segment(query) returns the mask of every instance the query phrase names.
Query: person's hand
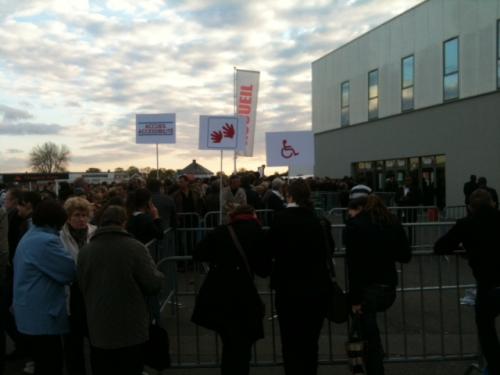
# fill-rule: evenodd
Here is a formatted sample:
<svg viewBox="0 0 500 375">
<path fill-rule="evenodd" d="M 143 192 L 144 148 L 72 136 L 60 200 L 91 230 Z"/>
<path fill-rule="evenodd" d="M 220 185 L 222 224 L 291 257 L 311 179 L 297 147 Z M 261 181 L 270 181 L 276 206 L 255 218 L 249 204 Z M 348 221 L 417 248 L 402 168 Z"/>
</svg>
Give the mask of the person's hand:
<svg viewBox="0 0 500 375">
<path fill-rule="evenodd" d="M 149 204 L 149 211 L 153 219 L 154 220 L 159 218 L 159 214 L 158 210 L 151 201 Z"/>
<path fill-rule="evenodd" d="M 360 315 L 362 314 L 362 305 L 360 304 L 356 304 L 358 305 L 352 305 L 352 310 L 353 314 Z"/>
</svg>

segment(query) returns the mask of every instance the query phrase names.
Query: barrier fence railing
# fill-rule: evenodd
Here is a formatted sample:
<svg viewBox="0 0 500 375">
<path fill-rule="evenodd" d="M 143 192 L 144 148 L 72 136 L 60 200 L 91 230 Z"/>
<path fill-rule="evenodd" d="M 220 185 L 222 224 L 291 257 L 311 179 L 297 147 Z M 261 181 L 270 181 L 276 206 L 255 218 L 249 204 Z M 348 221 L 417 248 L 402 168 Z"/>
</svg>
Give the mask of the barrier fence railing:
<svg viewBox="0 0 500 375">
<path fill-rule="evenodd" d="M 322 210 L 327 211 L 334 207 L 341 207 L 342 203 L 349 195 L 349 191 L 338 192 L 326 191 L 311 191 L 311 197 L 315 206 L 321 208 Z M 384 202 L 386 206 L 395 205 L 395 193 L 391 192 L 379 192 L 375 191 L 373 193 L 381 198 Z"/>
<path fill-rule="evenodd" d="M 402 206 L 392 206 L 387 208 L 403 223 L 430 222 L 448 220 L 447 216 L 442 214 L 436 206 L 410 206 L 406 207 Z M 347 217 L 347 208 L 334 208 L 329 210 L 326 216 L 329 218 L 332 223 L 337 224 L 344 223 Z M 457 206 L 455 212 L 458 214 L 460 206 Z M 458 217 L 453 217 L 450 219 L 454 220 Z"/>
<path fill-rule="evenodd" d="M 398 296 L 393 306 L 384 313 L 379 314 L 379 325 L 388 362 L 436 361 L 478 359 L 478 347 L 472 307 L 460 304 L 461 299 L 468 289 L 475 287 L 474 279 L 462 255 L 437 256 L 432 253 L 433 243 L 452 226 L 454 222 L 404 223 L 411 238 L 414 257 L 409 264 L 398 265 L 400 283 L 397 292 Z M 196 295 L 206 275 L 206 268 L 202 265 L 193 263 L 189 247 L 177 248 L 186 244 L 194 246 L 195 242 L 182 242 L 187 238 L 200 239 L 212 228 L 204 226 L 206 216 L 197 227 L 167 230 L 162 241 L 150 244 L 150 250 L 156 255 L 157 267 L 166 275 L 164 287 L 160 295 L 163 322 L 168 330 L 171 342 L 171 354 L 174 367 L 211 367 L 220 365 L 221 343 L 213 332 L 194 325 L 190 320 Z M 274 293 L 269 289 L 269 279 L 257 279 L 258 290 L 266 305 L 265 328 L 265 338 L 257 342 L 254 348 L 252 362 L 253 366 L 269 366 L 282 364 L 280 337 L 276 312 L 274 308 Z M 325 321 L 319 344 L 319 360 L 321 364 L 345 363 L 347 359 L 344 349 L 348 330 L 347 324 L 333 325 Z M 331 229 L 337 245 L 335 256 L 337 274 L 342 286 L 346 286 L 345 254 L 342 244 L 343 224 L 334 224 Z"/>
</svg>

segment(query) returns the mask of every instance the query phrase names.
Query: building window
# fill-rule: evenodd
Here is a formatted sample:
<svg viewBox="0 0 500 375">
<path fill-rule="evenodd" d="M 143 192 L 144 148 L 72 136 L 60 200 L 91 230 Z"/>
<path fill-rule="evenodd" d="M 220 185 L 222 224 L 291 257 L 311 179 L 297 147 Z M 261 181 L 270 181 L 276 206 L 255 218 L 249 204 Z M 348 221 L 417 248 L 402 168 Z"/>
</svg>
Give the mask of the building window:
<svg viewBox="0 0 500 375">
<path fill-rule="evenodd" d="M 443 98 L 445 101 L 455 99 L 459 97 L 459 42 L 457 37 L 444 42 L 443 50 Z"/>
<path fill-rule="evenodd" d="M 406 111 L 414 109 L 414 56 L 412 55 L 406 57 L 402 59 L 401 72 L 401 105 L 402 111 Z"/>
<path fill-rule="evenodd" d="M 497 88 L 499 88 L 500 90 L 500 20 L 498 20 L 497 23 Z"/>
<path fill-rule="evenodd" d="M 373 70 L 368 73 L 368 120 L 378 119 L 379 99 L 379 77 L 378 70 Z"/>
<path fill-rule="evenodd" d="M 341 84 L 341 126 L 345 126 L 349 125 L 349 106 L 350 86 L 349 81 L 346 81 Z"/>
</svg>

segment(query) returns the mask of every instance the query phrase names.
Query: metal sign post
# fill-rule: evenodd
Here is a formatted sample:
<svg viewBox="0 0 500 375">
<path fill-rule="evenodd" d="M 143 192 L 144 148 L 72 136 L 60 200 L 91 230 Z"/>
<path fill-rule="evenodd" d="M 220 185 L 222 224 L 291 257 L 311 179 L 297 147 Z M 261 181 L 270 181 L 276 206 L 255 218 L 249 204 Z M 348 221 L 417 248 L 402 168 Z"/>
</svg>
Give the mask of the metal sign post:
<svg viewBox="0 0 500 375">
<path fill-rule="evenodd" d="M 159 153 L 158 148 L 159 150 L 158 143 L 156 143 L 156 164 L 157 168 L 156 169 L 157 171 L 156 176 L 157 180 L 161 179 L 159 177 Z"/>
</svg>

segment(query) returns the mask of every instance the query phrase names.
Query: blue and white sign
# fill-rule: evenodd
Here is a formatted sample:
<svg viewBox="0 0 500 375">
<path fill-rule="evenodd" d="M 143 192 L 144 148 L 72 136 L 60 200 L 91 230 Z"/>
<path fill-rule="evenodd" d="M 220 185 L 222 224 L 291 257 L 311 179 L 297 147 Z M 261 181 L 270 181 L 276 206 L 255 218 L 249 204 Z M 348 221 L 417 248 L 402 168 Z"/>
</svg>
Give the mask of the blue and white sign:
<svg viewBox="0 0 500 375">
<path fill-rule="evenodd" d="M 136 114 L 136 144 L 171 144 L 176 143 L 176 114 Z"/>
</svg>

